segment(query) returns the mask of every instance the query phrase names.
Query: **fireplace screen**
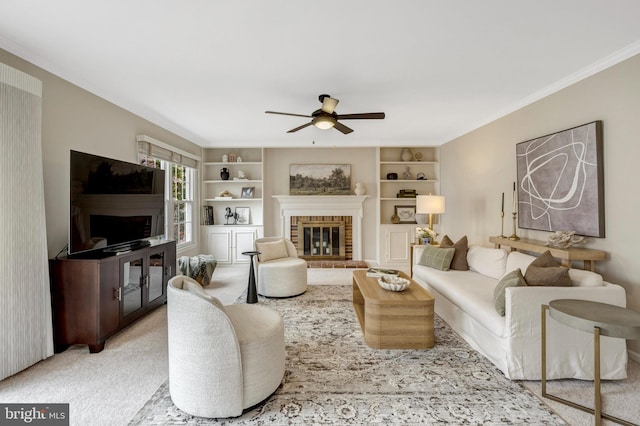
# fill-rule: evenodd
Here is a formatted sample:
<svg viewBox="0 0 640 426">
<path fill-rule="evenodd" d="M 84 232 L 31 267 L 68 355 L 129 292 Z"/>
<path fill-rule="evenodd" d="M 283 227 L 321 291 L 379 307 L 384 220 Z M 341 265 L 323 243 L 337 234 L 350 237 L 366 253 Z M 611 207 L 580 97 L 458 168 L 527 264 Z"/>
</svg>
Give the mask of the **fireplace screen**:
<svg viewBox="0 0 640 426">
<path fill-rule="evenodd" d="M 334 222 L 302 222 L 298 224 L 299 233 L 298 240 L 298 255 L 303 258 L 308 259 L 334 259 L 345 260 L 345 225 L 344 221 L 336 221 Z"/>
</svg>

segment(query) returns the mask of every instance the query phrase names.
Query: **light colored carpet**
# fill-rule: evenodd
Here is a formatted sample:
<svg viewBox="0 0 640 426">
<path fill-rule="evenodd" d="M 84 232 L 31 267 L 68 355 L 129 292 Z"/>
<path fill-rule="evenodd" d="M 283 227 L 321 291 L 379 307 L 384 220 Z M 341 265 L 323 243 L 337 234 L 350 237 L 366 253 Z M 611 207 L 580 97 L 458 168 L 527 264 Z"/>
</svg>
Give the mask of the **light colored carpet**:
<svg viewBox="0 0 640 426">
<path fill-rule="evenodd" d="M 287 358 L 285 376 L 282 384 L 265 404 L 252 409 L 235 419 L 218 421 L 190 416 L 173 406 L 166 382 L 132 421 L 131 425 L 204 424 L 290 424 L 301 425 L 324 424 L 332 425 L 357 424 L 566 424 L 532 394 L 514 382 L 508 380 L 490 363 L 476 352 L 437 317 L 435 326 L 436 346 L 428 350 L 379 350 L 370 348 L 365 344 L 352 304 L 352 285 L 311 285 L 303 295 L 288 299 L 267 299 L 260 297 L 259 303 L 278 311 L 284 319 Z"/>
<path fill-rule="evenodd" d="M 0 382 L 0 401 L 6 403 L 22 403 L 26 402 L 45 403 L 70 403 L 71 425 L 94 425 L 99 426 L 126 425 L 146 403 L 166 380 L 168 376 L 166 345 L 166 309 L 161 307 L 109 339 L 103 352 L 90 355 L 86 346 L 73 346 L 66 351 L 39 363 L 26 370 Z M 629 368 L 628 380 L 603 383 L 605 408 L 610 407 L 611 414 L 638 422 L 640 415 L 640 365 L 631 361 Z M 209 288 L 225 303 L 232 303 L 247 288 L 248 266 L 238 267 L 218 267 L 213 276 L 213 283 Z M 350 285 L 352 270 L 309 269 L 309 284 L 331 284 Z M 544 399 L 546 403 L 571 425 L 593 424 L 593 418 L 587 413 Z M 566 381 L 567 393 L 590 403 L 592 396 L 592 382 Z M 521 382 L 534 393 L 540 394 L 539 382 Z M 555 381 L 549 383 L 549 391 L 555 394 Z M 614 423 L 603 421 L 605 425 Z"/>
</svg>

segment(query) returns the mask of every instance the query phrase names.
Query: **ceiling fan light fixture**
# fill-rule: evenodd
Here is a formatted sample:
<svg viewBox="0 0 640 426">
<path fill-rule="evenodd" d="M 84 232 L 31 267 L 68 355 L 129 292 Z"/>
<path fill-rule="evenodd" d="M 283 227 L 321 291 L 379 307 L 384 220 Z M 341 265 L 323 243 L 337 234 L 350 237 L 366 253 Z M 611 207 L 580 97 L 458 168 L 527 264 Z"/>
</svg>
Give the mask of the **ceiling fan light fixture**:
<svg viewBox="0 0 640 426">
<path fill-rule="evenodd" d="M 335 118 L 328 116 L 320 116 L 314 118 L 313 121 L 314 126 L 315 126 L 320 129 L 324 130 L 329 129 L 335 126 L 336 121 Z"/>
</svg>

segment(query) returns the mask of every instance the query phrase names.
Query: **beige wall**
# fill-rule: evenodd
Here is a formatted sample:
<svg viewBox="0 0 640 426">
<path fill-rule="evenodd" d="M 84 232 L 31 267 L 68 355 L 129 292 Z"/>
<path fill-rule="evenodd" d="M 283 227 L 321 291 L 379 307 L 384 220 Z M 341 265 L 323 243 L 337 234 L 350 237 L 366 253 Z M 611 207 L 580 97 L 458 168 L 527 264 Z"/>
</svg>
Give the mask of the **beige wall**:
<svg viewBox="0 0 640 426">
<path fill-rule="evenodd" d="M 265 226 L 265 236 L 283 235 L 282 226 L 278 201 L 272 199 L 272 195 L 289 195 L 289 164 L 321 164 L 342 163 L 351 164 L 351 183 L 353 188 L 356 182 L 360 182 L 366 187 L 366 194 L 373 196 L 365 201 L 362 225 L 363 233 L 363 260 L 376 261 L 376 234 L 377 230 L 375 197 L 377 197 L 376 168 L 376 148 L 301 148 L 297 149 L 277 148 L 265 149 L 265 176 L 264 180 L 268 183 L 264 196 L 265 202 L 264 222 Z"/>
<path fill-rule="evenodd" d="M 500 195 L 505 192 L 505 211 L 511 211 L 512 183 L 516 179 L 515 145 L 520 142 L 596 120 L 602 120 L 604 132 L 605 220 L 606 238 L 590 240 L 586 247 L 601 249 L 608 253 L 607 261 L 597 262 L 596 269 L 608 281 L 622 285 L 627 291 L 628 307 L 640 312 L 640 263 L 636 259 L 640 234 L 634 221 L 640 217 L 640 196 L 636 187 L 640 179 L 640 167 L 637 163 L 640 158 L 640 54 L 444 145 L 441 151 L 441 191 L 447 198 L 447 213 L 442 215 L 443 231 L 457 238 L 466 234 L 472 242 L 488 245 L 488 236 L 500 235 Z M 518 236 L 545 240 L 549 234 L 541 231 L 518 230 Z M 513 233 L 511 217 L 505 217 L 505 235 Z M 630 342 L 629 346 L 636 354 L 640 353 L 640 342 Z"/>
<path fill-rule="evenodd" d="M 200 155 L 200 147 L 161 128 L 131 113 L 5 51 L 0 48 L 0 62 L 27 73 L 43 81 L 42 141 L 48 256 L 55 256 L 67 244 L 69 189 L 69 150 L 72 149 L 132 162 L 137 161 L 135 138 L 139 134 L 145 134 L 196 155 Z M 30 208 L 25 205 L 25 215 Z"/>
</svg>

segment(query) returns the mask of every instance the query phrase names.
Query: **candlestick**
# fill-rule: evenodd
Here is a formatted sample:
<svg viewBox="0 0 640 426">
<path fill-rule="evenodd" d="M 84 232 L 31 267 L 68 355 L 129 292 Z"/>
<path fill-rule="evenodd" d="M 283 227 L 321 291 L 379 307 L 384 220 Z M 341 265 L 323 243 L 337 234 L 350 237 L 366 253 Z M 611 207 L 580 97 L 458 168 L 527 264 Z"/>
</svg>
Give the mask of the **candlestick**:
<svg viewBox="0 0 640 426">
<path fill-rule="evenodd" d="M 501 207 L 501 214 L 500 212 L 501 220 L 501 231 L 500 236 L 501 238 L 505 238 L 504 231 L 504 192 L 502 192 Z"/>
<path fill-rule="evenodd" d="M 520 237 L 517 236 L 516 231 L 516 223 L 517 213 L 515 210 L 512 214 L 513 218 L 513 232 L 511 236 L 509 236 L 509 240 L 520 240 Z"/>
<path fill-rule="evenodd" d="M 517 213 L 517 205 L 516 188 L 516 184 L 517 183 L 513 182 L 513 213 Z"/>
</svg>

